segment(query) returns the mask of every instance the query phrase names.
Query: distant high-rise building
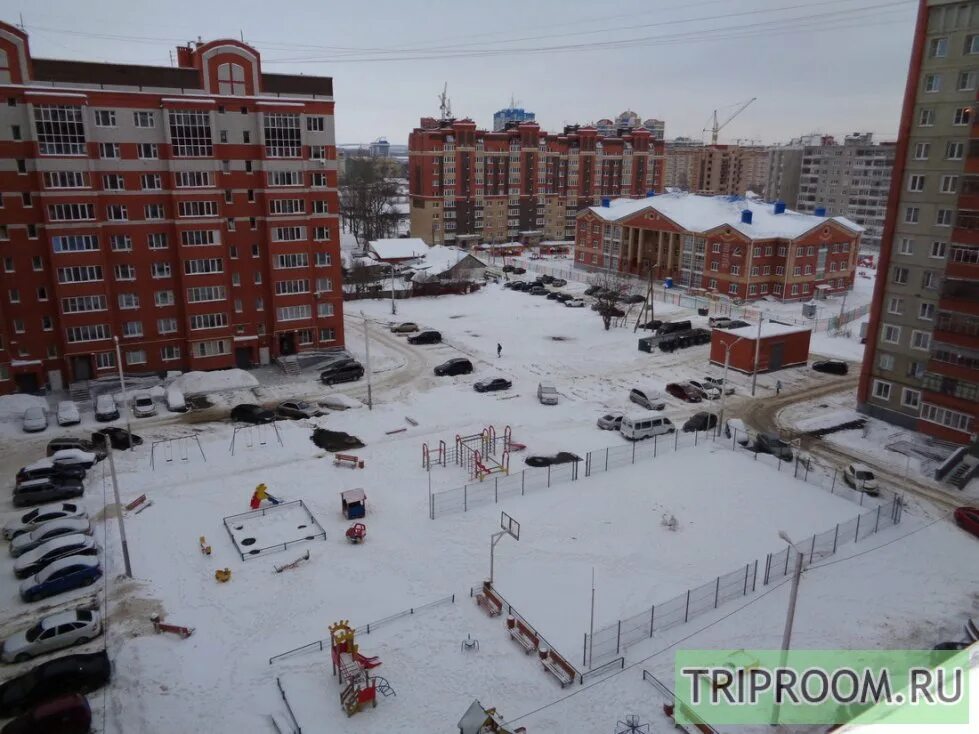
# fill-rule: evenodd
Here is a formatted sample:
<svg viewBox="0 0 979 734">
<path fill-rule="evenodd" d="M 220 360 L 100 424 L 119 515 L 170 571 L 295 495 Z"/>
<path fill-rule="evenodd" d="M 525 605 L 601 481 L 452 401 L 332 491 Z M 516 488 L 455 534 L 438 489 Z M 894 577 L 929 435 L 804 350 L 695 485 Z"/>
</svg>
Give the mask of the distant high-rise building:
<svg viewBox="0 0 979 734">
<path fill-rule="evenodd" d="M 389 156 L 390 150 L 390 145 L 385 138 L 379 138 L 370 144 L 369 149 L 371 157 L 380 158 L 385 158 Z"/>
<path fill-rule="evenodd" d="M 698 141 L 682 138 L 666 142 L 666 162 L 664 180 L 665 187 L 678 189 L 695 193 L 714 195 L 743 195 L 750 191 L 760 195 L 764 193 L 768 170 L 768 151 L 764 147 L 719 145 L 707 146 Z"/>
<path fill-rule="evenodd" d="M 444 120 L 437 123 L 427 117 L 409 136 L 409 177 L 411 232 L 430 244 L 554 240 L 574 240 L 577 212 L 608 197 L 642 197 L 649 191 L 661 191 L 663 144 L 642 128 L 617 136 L 602 137 L 594 127 L 567 126 L 562 133 L 546 133 L 534 122 L 513 125 L 501 131 L 480 130 L 472 120 Z"/>
<path fill-rule="evenodd" d="M 979 58 L 979 0 L 920 0 L 886 216 L 857 401 L 860 410 L 876 417 L 950 442 L 973 443 L 979 430 L 979 209 L 979 130 L 975 119 Z"/>
<path fill-rule="evenodd" d="M 665 123 L 661 120 L 651 118 L 643 121 L 638 113 L 627 109 L 614 118 L 603 118 L 597 121 L 594 126 L 601 136 L 613 136 L 620 131 L 629 131 L 640 128 L 649 131 L 655 140 L 663 140 L 665 133 Z"/>
<path fill-rule="evenodd" d="M 516 123 L 531 122 L 535 121 L 535 113 L 526 110 L 522 108 L 512 106 L 495 112 L 493 118 L 493 127 L 494 131 L 500 131 L 505 129 L 509 123 Z"/>
<path fill-rule="evenodd" d="M 650 132 L 656 140 L 663 140 L 665 136 L 665 122 L 661 120 L 652 118 L 643 120 L 642 127 Z"/>
</svg>

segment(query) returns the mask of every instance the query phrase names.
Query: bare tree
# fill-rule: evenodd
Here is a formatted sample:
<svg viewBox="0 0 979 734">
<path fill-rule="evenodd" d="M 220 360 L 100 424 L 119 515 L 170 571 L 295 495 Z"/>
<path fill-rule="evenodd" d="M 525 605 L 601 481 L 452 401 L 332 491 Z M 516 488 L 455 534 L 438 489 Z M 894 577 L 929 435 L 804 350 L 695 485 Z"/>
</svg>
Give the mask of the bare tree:
<svg viewBox="0 0 979 734">
<path fill-rule="evenodd" d="M 341 214 L 345 228 L 350 231 L 363 246 L 373 240 L 397 237 L 400 226 L 408 216 L 403 209 L 403 196 L 397 181 L 386 176 L 387 167 L 370 158 L 353 158 L 348 160 L 340 184 Z"/>
<path fill-rule="evenodd" d="M 592 295 L 596 300 L 597 308 L 595 309 L 602 318 L 605 330 L 609 330 L 614 317 L 623 315 L 622 310 L 618 304 L 630 290 L 630 283 L 628 279 L 615 272 L 607 271 L 596 274 L 589 280 L 589 284 L 599 289 Z"/>
<path fill-rule="evenodd" d="M 376 267 L 366 265 L 358 261 L 354 261 L 352 267 L 346 271 L 344 278 L 345 283 L 353 286 L 355 293 L 360 294 L 372 290 L 374 286 L 378 284 L 382 276 L 381 269 Z"/>
</svg>

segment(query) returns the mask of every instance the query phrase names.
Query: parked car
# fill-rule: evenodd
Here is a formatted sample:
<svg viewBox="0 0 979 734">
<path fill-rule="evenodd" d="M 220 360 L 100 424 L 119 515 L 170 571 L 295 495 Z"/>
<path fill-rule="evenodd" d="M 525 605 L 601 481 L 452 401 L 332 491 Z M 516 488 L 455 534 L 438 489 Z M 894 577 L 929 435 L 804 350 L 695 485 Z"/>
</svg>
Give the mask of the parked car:
<svg viewBox="0 0 979 734">
<path fill-rule="evenodd" d="M 671 420 L 658 411 L 648 411 L 639 413 L 625 415 L 619 429 L 622 436 L 629 440 L 640 440 L 654 436 L 672 433 L 676 430 Z"/>
<path fill-rule="evenodd" d="M 528 271 L 524 268 L 519 266 L 514 266 L 511 272 L 515 274 L 520 275 L 524 274 Z"/>
<path fill-rule="evenodd" d="M 24 481 L 14 488 L 12 499 L 14 507 L 25 507 L 71 499 L 82 496 L 84 492 L 84 486 L 80 480 L 60 477 L 49 477 Z"/>
<path fill-rule="evenodd" d="M 185 397 L 182 391 L 174 386 L 170 386 L 166 391 L 165 397 L 167 409 L 171 412 L 176 412 L 180 413 L 187 412 L 188 408 Z"/>
<path fill-rule="evenodd" d="M 609 316 L 617 318 L 625 316 L 625 311 L 617 307 L 608 305 L 608 304 L 597 303 L 592 306 L 592 309 L 601 314 L 608 314 Z"/>
<path fill-rule="evenodd" d="M 704 398 L 698 389 L 687 383 L 671 383 L 666 385 L 666 392 L 670 395 L 683 401 L 692 403 L 701 402 Z"/>
<path fill-rule="evenodd" d="M 503 273 L 512 272 L 514 268 L 514 267 L 512 264 L 504 264 L 501 269 Z"/>
<path fill-rule="evenodd" d="M 453 358 L 435 367 L 433 372 L 437 376 L 451 376 L 456 375 L 469 374 L 473 372 L 473 364 L 469 359 L 463 358 Z"/>
<path fill-rule="evenodd" d="M 956 509 L 953 514 L 956 524 L 961 528 L 971 533 L 979 538 L 979 507 L 964 506 Z"/>
<path fill-rule="evenodd" d="M 692 326 L 689 320 L 684 321 L 668 322 L 663 322 L 657 330 L 658 335 L 672 334 L 691 330 Z"/>
<path fill-rule="evenodd" d="M 741 320 L 731 320 L 725 328 L 730 330 L 742 328 L 750 326 L 748 322 Z"/>
<path fill-rule="evenodd" d="M 657 319 L 653 319 L 641 324 L 640 324 L 638 328 L 646 330 L 655 330 L 659 329 L 663 322 Z"/>
<path fill-rule="evenodd" d="M 530 288 L 527 292 L 529 295 L 536 296 L 547 296 L 548 290 L 542 285 L 535 285 Z"/>
<path fill-rule="evenodd" d="M 560 278 L 554 278 L 551 282 L 552 287 L 565 287 L 567 284 L 567 280 Z"/>
<path fill-rule="evenodd" d="M 300 400 L 281 402 L 276 408 L 276 413 L 278 416 L 296 420 L 301 419 L 306 419 L 323 415 L 322 411 L 318 410 L 313 404 Z"/>
<path fill-rule="evenodd" d="M 87 517 L 87 511 L 84 504 L 72 502 L 56 503 L 39 506 L 15 518 L 7 523 L 2 530 L 3 539 L 9 541 L 20 535 L 31 532 L 39 526 L 45 523 L 56 520 L 80 517 Z"/>
<path fill-rule="evenodd" d="M 23 581 L 20 586 L 20 597 L 28 603 L 93 584 L 103 575 L 98 556 L 74 555 L 61 558 L 52 562 L 39 572 Z"/>
<path fill-rule="evenodd" d="M 733 418 L 725 421 L 724 434 L 728 439 L 735 435 L 740 445 L 747 445 L 749 438 L 748 430 L 746 425 L 741 419 Z"/>
<path fill-rule="evenodd" d="M 238 404 L 231 410 L 230 417 L 232 421 L 253 424 L 264 424 L 273 422 L 275 419 L 275 415 L 272 411 L 255 404 Z"/>
<path fill-rule="evenodd" d="M 355 361 L 350 361 L 332 365 L 320 373 L 320 381 L 326 385 L 332 385 L 338 383 L 356 381 L 362 378 L 364 374 L 364 367 L 359 363 Z"/>
<path fill-rule="evenodd" d="M 82 444 L 87 446 L 87 449 L 79 448 L 67 448 L 59 449 L 48 457 L 54 464 L 64 464 L 80 466 L 86 469 L 90 468 L 96 463 L 104 459 L 107 454 L 99 450 L 89 442 L 87 441 Z"/>
<path fill-rule="evenodd" d="M 548 274 L 543 274 L 537 279 L 541 282 L 545 284 L 549 284 L 554 281 L 554 277 Z"/>
<path fill-rule="evenodd" d="M 96 460 L 100 461 L 106 457 L 105 452 L 99 452 L 91 441 L 82 438 L 67 436 L 63 436 L 50 440 L 46 447 L 46 455 L 51 458 L 56 454 L 67 451 L 78 451 L 96 454 Z"/>
<path fill-rule="evenodd" d="M 521 292 L 527 290 L 531 285 L 523 281 L 514 281 L 511 286 L 511 290 Z"/>
<path fill-rule="evenodd" d="M 593 296 L 601 290 L 602 290 L 601 286 L 595 285 L 591 285 L 585 289 L 584 294 L 588 296 Z"/>
<path fill-rule="evenodd" d="M 103 394 L 98 396 L 96 400 L 95 411 L 96 420 L 102 422 L 106 422 L 119 419 L 120 413 L 112 395 L 107 394 Z"/>
<path fill-rule="evenodd" d="M 83 479 L 88 471 L 82 466 L 63 464 L 57 464 L 46 458 L 33 463 L 18 470 L 15 480 L 18 484 L 27 480 L 54 477 L 60 478 Z"/>
<path fill-rule="evenodd" d="M 68 655 L 41 663 L 25 673 L 7 681 L 0 685 L 0 716 L 5 718 L 19 714 L 39 703 L 67 693 L 81 693 L 97 690 L 107 683 L 111 676 L 111 665 L 106 651 L 93 653 Z"/>
<path fill-rule="evenodd" d="M 52 562 L 61 558 L 74 555 L 97 555 L 98 548 L 93 537 L 82 532 L 56 536 L 18 557 L 14 564 L 14 573 L 17 579 L 24 579 L 34 575 L 42 570 Z"/>
<path fill-rule="evenodd" d="M 67 694 L 41 703 L 5 725 L 0 734 L 82 734 L 88 734 L 91 730 L 92 719 L 90 706 L 86 698 L 79 694 Z"/>
<path fill-rule="evenodd" d="M 133 446 L 137 446 L 142 445 L 143 441 L 142 437 L 135 434 L 131 434 L 125 429 L 118 427 L 110 427 L 98 430 L 92 434 L 92 444 L 96 447 L 103 447 L 108 443 L 113 449 L 122 450 L 126 450 L 130 448 L 130 439 Z"/>
<path fill-rule="evenodd" d="M 21 663 L 41 655 L 76 645 L 83 645 L 103 633 L 101 615 L 95 611 L 79 609 L 43 616 L 31 627 L 16 632 L 4 639 L 0 648 L 0 659 L 6 663 Z"/>
<path fill-rule="evenodd" d="M 704 377 L 704 383 L 714 387 L 728 395 L 732 395 L 735 391 L 733 386 L 729 385 L 726 386 L 724 378 L 719 378 L 708 375 Z"/>
<path fill-rule="evenodd" d="M 582 308 L 586 305 L 583 299 L 577 298 L 573 298 L 564 302 L 564 306 L 571 308 Z"/>
<path fill-rule="evenodd" d="M 557 300 L 562 294 L 557 291 L 551 291 L 546 294 L 546 298 L 549 300 Z"/>
<path fill-rule="evenodd" d="M 766 453 L 775 456 L 784 461 L 792 461 L 794 455 L 790 445 L 775 434 L 760 433 L 756 436 L 752 446 L 753 450 L 758 453 Z"/>
<path fill-rule="evenodd" d="M 658 391 L 646 388 L 635 388 L 630 390 L 629 396 L 629 400 L 648 410 L 654 411 L 664 409 L 666 404 L 661 393 Z"/>
<path fill-rule="evenodd" d="M 575 298 L 571 293 L 557 292 L 555 295 L 555 299 L 560 302 L 564 303 Z"/>
<path fill-rule="evenodd" d="M 619 412 L 603 414 L 597 421 L 597 426 L 603 430 L 619 430 L 624 414 Z"/>
<path fill-rule="evenodd" d="M 132 404 L 133 414 L 136 418 L 143 417 L 148 417 L 156 414 L 156 405 L 151 395 L 147 392 L 139 392 L 134 395 Z"/>
<path fill-rule="evenodd" d="M 879 492 L 878 482 L 872 469 L 864 464 L 856 463 L 851 463 L 845 468 L 843 476 L 845 482 L 850 486 L 857 490 L 872 496 L 877 496 Z"/>
<path fill-rule="evenodd" d="M 690 380 L 686 383 L 700 391 L 703 397 L 708 400 L 713 400 L 721 398 L 721 391 L 719 387 L 708 383 L 706 381 L 702 382 L 695 380 Z"/>
<path fill-rule="evenodd" d="M 709 431 L 717 426 L 717 414 L 706 412 L 698 412 L 689 418 L 683 425 L 683 432 Z"/>
<path fill-rule="evenodd" d="M 552 386 L 539 383 L 537 391 L 537 395 L 539 402 L 543 405 L 557 405 L 559 400 L 557 390 Z"/>
<path fill-rule="evenodd" d="M 80 423 L 80 414 L 77 404 L 73 401 L 59 401 L 57 413 L 57 422 L 59 426 L 63 426 L 72 425 Z"/>
<path fill-rule="evenodd" d="M 44 431 L 48 425 L 48 419 L 46 411 L 42 407 L 36 406 L 31 406 L 24 412 L 22 420 L 22 428 L 24 432 L 37 432 Z"/>
<path fill-rule="evenodd" d="M 495 378 L 490 378 L 479 381 L 474 384 L 474 390 L 478 392 L 487 392 L 505 390 L 512 387 L 512 382 L 506 378 L 500 377 Z"/>
<path fill-rule="evenodd" d="M 404 322 L 393 326 L 390 329 L 392 333 L 407 333 L 419 331 L 419 326 L 413 322 Z"/>
<path fill-rule="evenodd" d="M 636 294 L 630 294 L 623 297 L 622 301 L 627 304 L 634 304 L 643 303 L 646 299 L 644 295 Z"/>
<path fill-rule="evenodd" d="M 43 523 L 29 532 L 21 534 L 11 540 L 9 548 L 11 556 L 16 558 L 37 547 L 49 540 L 58 536 L 79 533 L 88 535 L 92 533 L 92 527 L 90 521 L 87 516 L 65 518 Z"/>
<path fill-rule="evenodd" d="M 428 331 L 423 331 L 413 336 L 409 337 L 407 341 L 412 344 L 434 344 L 441 343 L 442 339 L 442 336 L 440 332 L 432 330 L 426 330 Z"/>
<path fill-rule="evenodd" d="M 708 318 L 708 324 L 713 328 L 718 328 L 723 329 L 728 328 L 732 320 L 730 317 L 724 316 L 716 316 Z"/>
<path fill-rule="evenodd" d="M 812 369 L 819 372 L 840 375 L 846 375 L 849 371 L 849 365 L 844 360 L 835 360 L 834 359 L 817 361 L 812 363 Z"/>
</svg>

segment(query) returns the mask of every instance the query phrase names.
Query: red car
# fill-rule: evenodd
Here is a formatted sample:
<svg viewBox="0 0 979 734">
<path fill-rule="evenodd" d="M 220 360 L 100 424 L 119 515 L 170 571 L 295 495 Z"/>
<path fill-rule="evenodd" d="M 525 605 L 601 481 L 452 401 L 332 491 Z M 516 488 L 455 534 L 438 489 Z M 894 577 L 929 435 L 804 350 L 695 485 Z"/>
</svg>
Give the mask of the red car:
<svg viewBox="0 0 979 734">
<path fill-rule="evenodd" d="M 701 402 L 703 398 L 701 393 L 691 385 L 684 383 L 671 383 L 666 385 L 666 392 L 670 395 L 684 401 L 694 403 Z"/>
<path fill-rule="evenodd" d="M 75 693 L 52 699 L 33 708 L 23 715 L 13 720 L 3 727 L 2 734 L 36 734 L 41 731 L 50 734 L 87 734 L 91 729 L 91 711 L 87 699 L 82 695 Z"/>
<path fill-rule="evenodd" d="M 979 537 L 979 507 L 964 506 L 957 508 L 954 512 L 954 517 L 957 524 L 963 529 Z"/>
</svg>

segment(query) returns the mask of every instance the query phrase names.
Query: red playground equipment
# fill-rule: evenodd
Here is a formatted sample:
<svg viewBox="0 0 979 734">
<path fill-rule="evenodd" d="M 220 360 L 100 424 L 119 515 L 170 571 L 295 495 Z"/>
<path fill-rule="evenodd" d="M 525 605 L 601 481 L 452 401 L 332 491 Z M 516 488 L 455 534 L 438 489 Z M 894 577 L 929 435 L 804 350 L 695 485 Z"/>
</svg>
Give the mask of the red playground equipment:
<svg viewBox="0 0 979 734">
<path fill-rule="evenodd" d="M 433 463 L 444 466 L 451 462 L 463 467 L 469 472 L 470 478 L 482 480 L 491 474 L 498 473 L 508 474 L 510 450 L 522 450 L 526 445 L 513 443 L 511 427 L 506 425 L 502 436 L 497 435 L 495 427 L 490 424 L 479 433 L 466 436 L 456 435 L 454 448 L 448 449 L 445 441 L 440 440 L 437 451 L 426 443 L 422 447 L 422 467 L 429 471 Z"/>
<path fill-rule="evenodd" d="M 366 537 L 366 531 L 367 533 L 366 525 L 362 523 L 355 523 L 346 530 L 345 536 L 351 543 L 356 544 L 363 542 Z"/>
<path fill-rule="evenodd" d="M 346 686 L 340 693 L 341 704 L 349 717 L 359 712 L 369 703 L 372 707 L 376 707 L 376 695 L 379 689 L 386 696 L 385 689 L 390 690 L 385 680 L 371 675 L 368 671 L 382 664 L 378 657 L 366 657 L 359 653 L 355 640 L 355 630 L 349 626 L 349 620 L 341 620 L 329 627 L 331 635 L 331 651 L 334 675 L 339 674 L 338 680 L 341 685 L 346 682 Z"/>
</svg>

